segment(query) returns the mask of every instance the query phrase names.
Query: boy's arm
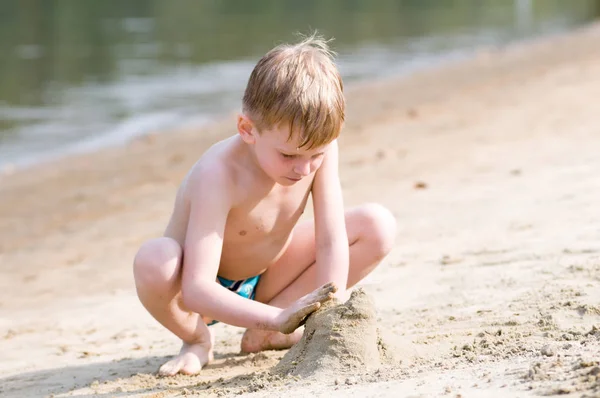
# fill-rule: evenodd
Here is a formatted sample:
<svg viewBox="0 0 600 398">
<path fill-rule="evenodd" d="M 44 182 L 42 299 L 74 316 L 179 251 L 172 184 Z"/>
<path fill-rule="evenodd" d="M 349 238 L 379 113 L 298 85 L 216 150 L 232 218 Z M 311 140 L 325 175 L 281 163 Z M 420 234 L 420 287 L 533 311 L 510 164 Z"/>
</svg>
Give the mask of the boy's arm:
<svg viewBox="0 0 600 398">
<path fill-rule="evenodd" d="M 182 294 L 184 303 L 190 310 L 231 325 L 248 328 L 279 330 L 288 333 L 296 329 L 304 317 L 319 308 L 321 302 L 325 301 L 335 289 L 327 288 L 306 297 L 304 301 L 300 300 L 297 304 L 284 310 L 241 297 L 216 283 L 216 278 L 219 268 L 226 220 L 231 207 L 232 187 L 226 172 L 213 165 L 210 170 L 196 170 L 189 180 L 190 210 L 187 233 L 184 247 L 182 281 Z"/>
<path fill-rule="evenodd" d="M 338 145 L 336 139 L 327 151 L 322 164 L 315 176 L 312 190 L 315 224 L 317 281 L 319 285 L 329 282 L 334 282 L 339 288 L 339 295 L 342 299 L 346 290 L 349 268 L 349 246 L 345 222 L 345 213 L 343 203 L 342 191 L 338 173 Z"/>
</svg>

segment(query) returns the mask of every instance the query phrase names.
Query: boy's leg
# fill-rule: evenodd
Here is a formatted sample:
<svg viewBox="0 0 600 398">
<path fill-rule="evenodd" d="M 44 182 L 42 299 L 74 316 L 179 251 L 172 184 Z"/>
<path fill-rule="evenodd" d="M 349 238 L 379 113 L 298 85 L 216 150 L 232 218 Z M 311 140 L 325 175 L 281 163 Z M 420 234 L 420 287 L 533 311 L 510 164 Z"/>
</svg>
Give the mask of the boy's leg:
<svg viewBox="0 0 600 398">
<path fill-rule="evenodd" d="M 294 301 L 317 288 L 315 263 L 316 255 L 315 232 L 314 221 L 308 221 L 300 224 L 295 228 L 291 243 L 282 257 L 262 275 L 256 288 L 256 300 L 275 306 L 284 308 Z M 396 233 L 396 221 L 391 212 L 382 206 L 375 204 L 368 204 L 347 211 L 345 219 L 349 246 L 349 264 L 348 286 L 339 288 L 350 288 L 371 272 L 393 247 Z M 268 349 L 279 349 L 288 348 L 299 340 L 302 334 L 300 329 L 289 335 L 269 331 L 248 329 L 242 339 L 242 352 L 256 352 Z"/>
<path fill-rule="evenodd" d="M 181 295 L 181 278 L 182 248 L 175 240 L 165 237 L 151 240 L 142 245 L 134 259 L 134 277 L 137 291 L 140 301 L 153 317 L 169 330 L 182 339 L 183 345 L 178 356 L 162 365 L 158 373 L 164 375 L 173 375 L 177 373 L 193 374 L 198 373 L 205 364 L 213 359 L 213 338 L 206 324 L 200 315 L 185 309 Z"/>
</svg>

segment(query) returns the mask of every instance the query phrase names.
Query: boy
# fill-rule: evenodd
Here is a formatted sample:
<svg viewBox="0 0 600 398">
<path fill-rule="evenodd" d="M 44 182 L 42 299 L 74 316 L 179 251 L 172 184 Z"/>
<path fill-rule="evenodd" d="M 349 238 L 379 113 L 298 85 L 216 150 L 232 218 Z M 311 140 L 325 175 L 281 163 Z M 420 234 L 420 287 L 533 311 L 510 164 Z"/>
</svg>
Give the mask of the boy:
<svg viewBox="0 0 600 398">
<path fill-rule="evenodd" d="M 160 375 L 195 374 L 213 358 L 214 337 L 206 326 L 218 321 L 247 329 L 241 341 L 241 351 L 246 352 L 289 348 L 302 337 L 301 325 L 306 317 L 335 295 L 343 301 L 347 289 L 365 277 L 393 247 L 395 236 L 395 220 L 391 213 L 381 206 L 372 204 L 344 212 L 338 169 L 338 138 L 344 119 L 345 103 L 341 78 L 325 41 L 314 35 L 295 45 L 280 45 L 269 52 L 258 62 L 250 76 L 243 100 L 243 109 L 237 120 L 237 134 L 214 145 L 203 155 L 186 176 L 177 194 L 172 215 L 163 237 L 144 243 L 136 255 L 134 262 L 134 276 L 139 299 L 148 311 L 163 325 L 184 341 L 178 356 L 161 366 Z M 310 195 L 313 201 L 314 219 L 297 225 Z"/>
</svg>

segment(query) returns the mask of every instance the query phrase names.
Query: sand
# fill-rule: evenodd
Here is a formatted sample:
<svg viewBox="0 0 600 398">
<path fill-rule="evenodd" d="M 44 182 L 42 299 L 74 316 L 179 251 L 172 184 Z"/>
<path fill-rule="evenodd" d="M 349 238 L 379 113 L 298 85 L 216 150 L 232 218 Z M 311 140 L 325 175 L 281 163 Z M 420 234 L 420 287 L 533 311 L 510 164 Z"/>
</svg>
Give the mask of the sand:
<svg viewBox="0 0 600 398">
<path fill-rule="evenodd" d="M 145 313 L 133 290 L 131 260 L 141 241 L 161 234 L 171 209 L 177 184 L 207 145 L 232 133 L 233 116 L 203 130 L 151 135 L 125 146 L 70 158 L 23 171 L 3 170 L 0 178 L 0 397 L 66 396 L 230 396 L 245 393 L 252 396 L 379 396 L 518 397 L 561 394 L 568 396 L 599 396 L 600 308 L 600 113 L 600 26 L 594 25 L 569 34 L 512 46 L 482 50 L 469 59 L 401 78 L 366 82 L 348 89 L 348 121 L 341 140 L 341 172 L 346 206 L 376 200 L 393 210 L 400 228 L 394 250 L 361 286 L 373 301 L 376 325 L 386 334 L 400 363 L 356 375 L 352 372 L 324 379 L 271 372 L 286 352 L 239 355 L 240 329 L 216 324 L 216 360 L 199 375 L 156 378 L 157 367 L 179 349 L 179 342 Z"/>
<path fill-rule="evenodd" d="M 376 311 L 372 300 L 361 287 L 353 291 L 348 301 L 344 303 L 333 301 L 326 304 L 316 312 L 308 317 L 302 339 L 290 349 L 275 367 L 271 370 L 272 374 L 287 376 L 292 375 L 313 381 L 339 380 L 340 375 L 355 376 L 374 371 L 380 370 L 386 366 L 400 365 L 400 361 L 395 361 L 393 357 L 393 350 L 382 336 L 379 330 L 376 318 Z"/>
</svg>

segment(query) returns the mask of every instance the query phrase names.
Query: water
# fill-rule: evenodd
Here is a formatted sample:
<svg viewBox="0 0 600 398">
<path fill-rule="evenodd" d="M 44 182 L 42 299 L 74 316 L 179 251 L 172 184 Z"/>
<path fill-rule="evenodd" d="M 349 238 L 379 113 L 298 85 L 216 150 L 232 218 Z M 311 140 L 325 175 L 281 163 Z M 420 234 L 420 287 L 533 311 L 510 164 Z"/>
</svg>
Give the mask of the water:
<svg viewBox="0 0 600 398">
<path fill-rule="evenodd" d="M 588 22 L 600 13 L 600 1 L 596 0 L 462 0 L 377 0 L 303 0 L 175 0 L 103 0 L 1 0 L 0 5 L 0 168 L 26 165 L 75 151 L 84 151 L 125 142 L 138 135 L 181 127 L 201 125 L 238 107 L 247 78 L 258 57 L 278 43 L 297 39 L 293 33 L 317 29 L 327 37 L 336 37 L 332 47 L 339 53 L 339 66 L 346 83 L 405 73 L 469 54 L 476 48 L 563 31 Z"/>
</svg>

